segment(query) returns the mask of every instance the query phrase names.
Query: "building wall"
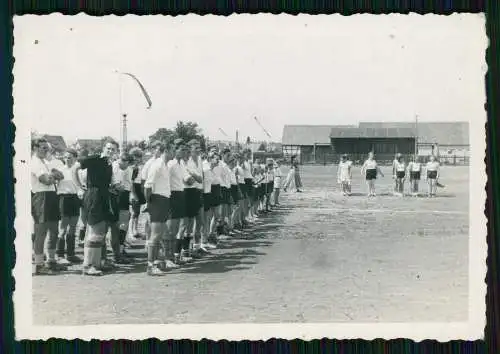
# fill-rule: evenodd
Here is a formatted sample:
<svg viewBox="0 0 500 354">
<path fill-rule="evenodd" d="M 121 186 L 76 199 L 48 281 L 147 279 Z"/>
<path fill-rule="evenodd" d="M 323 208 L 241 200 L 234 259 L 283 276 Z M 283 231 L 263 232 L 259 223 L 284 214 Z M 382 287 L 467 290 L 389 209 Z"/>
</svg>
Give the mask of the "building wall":
<svg viewBox="0 0 500 354">
<path fill-rule="evenodd" d="M 415 140 L 411 138 L 339 138 L 332 138 L 332 145 L 333 149 L 336 154 L 341 154 L 345 153 L 350 154 L 366 154 L 370 151 L 374 151 L 374 153 L 378 155 L 383 154 L 397 154 L 395 153 L 409 154 L 413 153 L 415 149 Z"/>
</svg>

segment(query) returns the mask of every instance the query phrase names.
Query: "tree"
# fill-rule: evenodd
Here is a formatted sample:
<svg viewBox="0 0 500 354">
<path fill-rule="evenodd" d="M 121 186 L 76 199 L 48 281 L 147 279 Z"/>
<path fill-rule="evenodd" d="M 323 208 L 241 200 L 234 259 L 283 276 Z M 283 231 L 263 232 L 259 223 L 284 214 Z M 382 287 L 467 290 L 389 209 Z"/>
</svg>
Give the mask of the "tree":
<svg viewBox="0 0 500 354">
<path fill-rule="evenodd" d="M 159 128 L 156 132 L 149 137 L 149 141 L 151 142 L 155 141 L 159 141 L 166 145 L 167 146 L 171 145 L 176 138 L 175 135 L 176 135 L 174 131 L 170 129 L 164 128 Z"/>
<path fill-rule="evenodd" d="M 266 143 L 264 142 L 262 142 L 259 146 L 258 151 L 266 151 L 267 149 Z"/>
<path fill-rule="evenodd" d="M 150 142 L 153 141 L 159 141 L 163 142 L 167 146 L 172 145 L 176 138 L 182 138 L 186 143 L 193 139 L 197 139 L 200 143 L 202 149 L 206 149 L 206 137 L 202 133 L 197 123 L 193 122 L 186 122 L 178 121 L 174 129 L 160 128 L 153 134 L 149 138 Z"/>
<path fill-rule="evenodd" d="M 201 132 L 201 128 L 199 128 L 198 124 L 194 122 L 186 122 L 178 121 L 175 128 L 175 132 L 176 138 L 182 138 L 186 142 L 191 141 L 189 140 L 195 139 L 199 141 L 202 149 L 206 149 L 206 140 L 205 136 Z"/>
</svg>

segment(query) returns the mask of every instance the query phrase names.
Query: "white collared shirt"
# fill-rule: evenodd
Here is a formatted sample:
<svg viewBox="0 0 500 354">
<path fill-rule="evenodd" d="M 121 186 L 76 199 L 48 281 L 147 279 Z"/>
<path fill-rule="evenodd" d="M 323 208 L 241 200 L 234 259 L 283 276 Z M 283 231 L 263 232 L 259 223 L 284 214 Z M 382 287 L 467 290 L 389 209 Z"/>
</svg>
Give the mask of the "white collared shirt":
<svg viewBox="0 0 500 354">
<path fill-rule="evenodd" d="M 221 165 L 221 162 L 219 162 L 219 164 L 212 169 L 212 185 L 222 185 L 222 177 L 223 169 Z"/>
<path fill-rule="evenodd" d="M 76 165 L 75 163 L 71 168 L 66 165 L 61 165 L 58 167 L 54 167 L 64 174 L 64 179 L 59 181 L 57 185 L 57 194 L 78 194 L 79 189 L 74 179 L 73 175 Z"/>
<path fill-rule="evenodd" d="M 202 165 L 203 171 L 203 192 L 205 193 L 209 193 L 211 192 L 211 188 L 213 177 L 213 173 L 210 164 L 207 160 L 204 160 Z"/>
<path fill-rule="evenodd" d="M 245 179 L 244 175 L 245 175 L 243 168 L 239 165 L 238 164 L 235 168 L 235 171 L 238 184 L 243 184 L 245 183 L 244 179 Z"/>
<path fill-rule="evenodd" d="M 189 172 L 193 172 L 199 176 L 203 178 L 203 164 L 201 159 L 198 155 L 197 162 L 196 164 L 192 157 L 190 157 L 186 164 L 188 171 Z M 203 189 L 203 183 L 199 183 L 195 181 L 190 187 L 192 188 Z"/>
<path fill-rule="evenodd" d="M 239 184 L 238 183 L 236 173 L 236 166 L 233 170 L 229 169 L 230 185 L 230 186 Z"/>
<path fill-rule="evenodd" d="M 152 194 L 157 194 L 169 198 L 171 194 L 170 179 L 170 175 L 169 170 L 164 160 L 160 158 L 155 161 L 149 166 L 147 175 L 144 187 L 152 190 Z"/>
<path fill-rule="evenodd" d="M 251 169 L 252 167 L 249 161 L 244 161 L 243 166 L 244 164 L 244 170 L 243 168 L 244 174 L 244 178 L 247 179 L 251 179 L 253 178 Z"/>
<path fill-rule="evenodd" d="M 112 179 L 112 183 L 114 184 L 118 184 L 118 183 L 122 185 L 124 190 L 127 191 L 131 191 L 133 182 L 132 179 L 133 168 L 129 166 L 125 169 L 120 168 L 119 161 L 114 161 L 112 164 L 112 172 L 113 170 Z"/>
<path fill-rule="evenodd" d="M 41 192 L 54 191 L 56 190 L 54 184 L 46 185 L 40 182 L 39 179 L 42 175 L 46 174 L 50 174 L 50 168 L 47 161 L 45 159 L 41 159 L 35 155 L 33 155 L 31 161 L 30 165 L 31 173 L 31 191 L 34 193 Z"/>
<path fill-rule="evenodd" d="M 142 180 L 146 180 L 148 175 L 148 170 L 153 162 L 158 159 L 154 156 L 153 156 L 146 162 L 142 168 L 141 173 L 140 171 L 141 178 Z"/>
<path fill-rule="evenodd" d="M 180 161 L 174 158 L 168 162 L 167 166 L 169 170 L 170 180 L 170 185 L 171 191 L 183 191 L 185 187 L 184 180 L 189 177 L 189 175 L 185 165 L 181 159 Z"/>
<path fill-rule="evenodd" d="M 230 188 L 231 184 L 231 179 L 230 174 L 231 176 L 231 171 L 227 164 L 223 161 L 221 161 L 220 164 L 222 172 L 221 173 L 221 186 L 228 188 Z"/>
</svg>

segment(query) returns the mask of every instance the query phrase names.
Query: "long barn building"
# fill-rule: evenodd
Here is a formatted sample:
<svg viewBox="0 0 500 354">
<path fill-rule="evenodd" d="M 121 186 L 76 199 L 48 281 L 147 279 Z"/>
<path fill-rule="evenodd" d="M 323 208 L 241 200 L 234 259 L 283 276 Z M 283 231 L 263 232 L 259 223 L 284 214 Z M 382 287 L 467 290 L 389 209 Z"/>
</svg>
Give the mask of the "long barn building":
<svg viewBox="0 0 500 354">
<path fill-rule="evenodd" d="M 294 125 L 286 125 L 283 132 L 282 147 L 284 156 L 297 155 L 301 163 L 332 163 L 338 161 L 342 154 L 348 154 L 354 161 L 362 161 L 370 150 L 374 152 L 378 161 L 392 161 L 396 153 L 401 153 L 406 156 L 413 155 L 416 149 L 418 155 L 424 157 L 432 153 L 437 154 L 444 163 L 461 164 L 468 163 L 469 141 L 469 122 L 422 122 L 417 125 L 410 122 L 361 122 L 358 126 Z"/>
</svg>

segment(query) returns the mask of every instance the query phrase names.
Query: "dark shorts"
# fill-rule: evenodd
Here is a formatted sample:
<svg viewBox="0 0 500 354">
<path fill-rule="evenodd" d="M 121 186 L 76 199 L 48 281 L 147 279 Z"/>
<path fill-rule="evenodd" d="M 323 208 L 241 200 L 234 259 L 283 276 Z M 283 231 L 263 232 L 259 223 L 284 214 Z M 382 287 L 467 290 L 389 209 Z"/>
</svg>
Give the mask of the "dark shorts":
<svg viewBox="0 0 500 354">
<path fill-rule="evenodd" d="M 259 187 L 254 185 L 251 188 L 251 200 L 254 201 L 258 200 L 259 198 Z"/>
<path fill-rule="evenodd" d="M 241 195 L 242 199 L 248 198 L 246 197 L 248 196 L 247 189 L 247 185 L 245 183 L 241 183 L 239 184 L 239 188 Z"/>
<path fill-rule="evenodd" d="M 268 194 L 272 193 L 272 192 L 274 188 L 274 181 L 269 181 L 271 182 L 267 182 L 266 187 L 266 194 Z"/>
<path fill-rule="evenodd" d="M 253 180 L 251 179 L 244 179 L 246 187 L 246 196 L 251 199 L 254 191 Z"/>
<path fill-rule="evenodd" d="M 403 171 L 397 171 L 396 173 L 396 177 L 399 179 L 403 179 L 405 176 L 405 172 Z"/>
<path fill-rule="evenodd" d="M 134 183 L 133 186 L 133 190 L 138 199 L 138 201 L 139 205 L 142 205 L 146 203 L 144 192 L 144 187 L 142 183 Z"/>
<path fill-rule="evenodd" d="M 58 222 L 60 218 L 58 196 L 55 191 L 49 191 L 45 192 L 39 192 L 32 194 L 31 204 L 32 210 L 32 214 L 35 224 L 50 222 Z"/>
<path fill-rule="evenodd" d="M 200 209 L 202 206 L 202 192 L 200 189 L 196 188 L 187 188 L 184 190 L 186 202 L 186 215 L 189 219 L 190 218 L 196 217 L 199 213 Z"/>
<path fill-rule="evenodd" d="M 122 211 L 129 211 L 130 207 L 130 192 L 128 191 L 120 191 L 119 193 L 118 200 L 119 210 Z"/>
<path fill-rule="evenodd" d="M 419 180 L 421 179 L 421 175 L 419 171 L 411 171 L 410 174 L 410 179 L 413 180 Z"/>
<path fill-rule="evenodd" d="M 230 200 L 231 196 L 230 189 L 226 187 L 221 187 L 221 204 L 230 204 Z"/>
<path fill-rule="evenodd" d="M 210 210 L 213 206 L 212 194 L 210 193 L 204 193 L 202 198 L 203 202 L 203 207 L 205 212 L 206 211 Z"/>
<path fill-rule="evenodd" d="M 148 210 L 150 217 L 150 221 L 154 223 L 161 223 L 166 222 L 169 216 L 170 212 L 170 200 L 166 197 L 161 195 L 155 194 L 151 194 L 150 198 Z"/>
<path fill-rule="evenodd" d="M 61 217 L 78 217 L 80 214 L 80 210 L 81 202 L 77 195 L 78 194 L 61 194 L 58 196 L 59 200 L 59 212 Z"/>
<path fill-rule="evenodd" d="M 427 178 L 430 179 L 436 179 L 437 177 L 437 171 L 427 171 Z"/>
<path fill-rule="evenodd" d="M 91 187 L 85 192 L 83 200 L 82 219 L 84 224 L 94 225 L 104 221 L 107 222 L 117 222 L 119 217 L 118 196 L 110 193 L 108 189 L 104 188 Z"/>
<path fill-rule="evenodd" d="M 172 191 L 171 193 L 170 202 L 171 218 L 174 219 L 178 219 L 186 217 L 186 195 L 184 191 Z"/>
<path fill-rule="evenodd" d="M 233 204 L 237 204 L 238 201 L 242 199 L 241 193 L 238 185 L 231 185 L 231 187 L 230 191 Z"/>
<path fill-rule="evenodd" d="M 211 198 L 212 204 L 211 202 L 212 207 L 216 207 L 220 205 L 221 203 L 222 196 L 221 193 L 221 186 L 219 185 L 212 185 L 210 195 L 211 193 Z"/>
<path fill-rule="evenodd" d="M 375 180 L 377 177 L 377 170 L 375 169 L 367 169 L 366 172 L 366 180 Z"/>
</svg>

